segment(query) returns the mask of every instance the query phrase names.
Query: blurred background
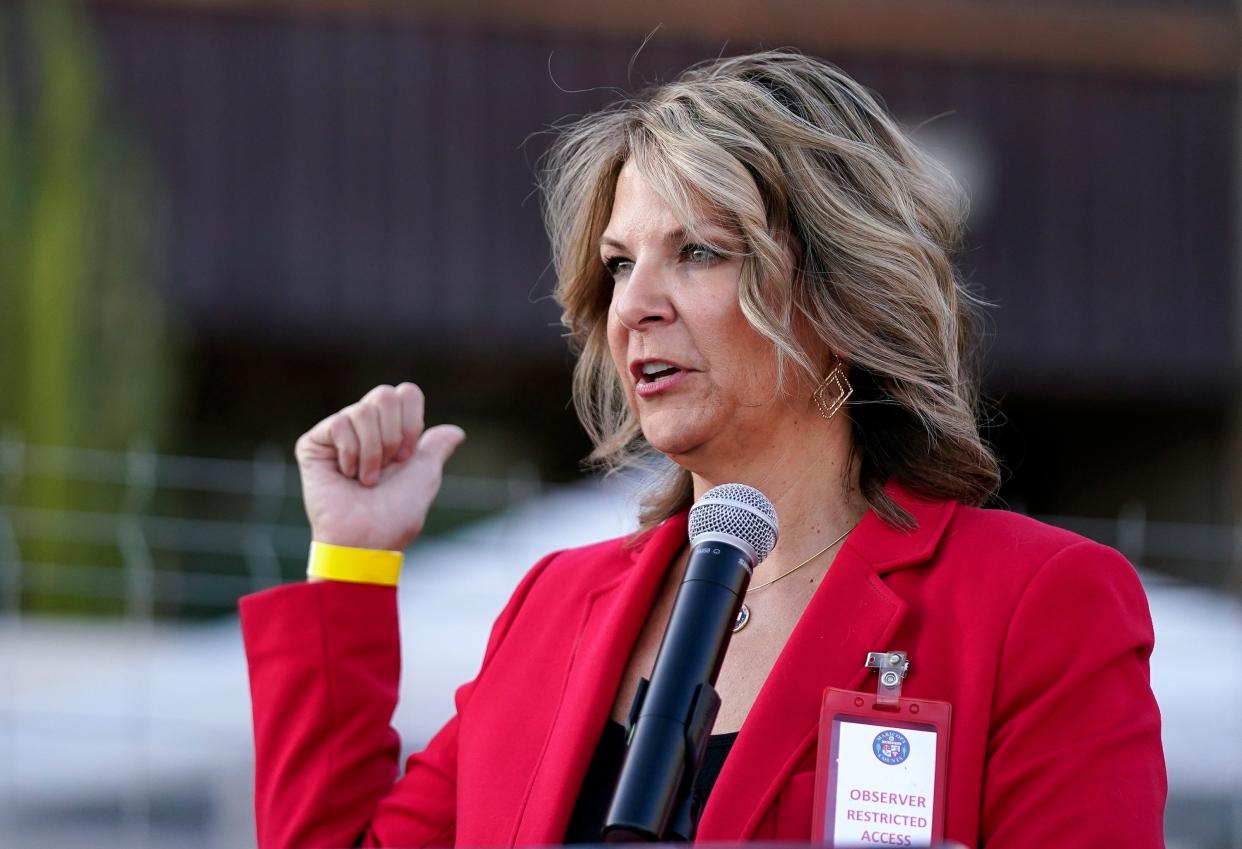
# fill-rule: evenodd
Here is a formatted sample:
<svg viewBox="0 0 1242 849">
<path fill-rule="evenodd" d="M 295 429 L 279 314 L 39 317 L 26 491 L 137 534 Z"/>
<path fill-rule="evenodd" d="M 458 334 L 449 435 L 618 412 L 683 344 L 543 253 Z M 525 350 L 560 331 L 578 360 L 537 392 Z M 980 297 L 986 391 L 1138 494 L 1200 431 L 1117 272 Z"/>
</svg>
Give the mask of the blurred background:
<svg viewBox="0 0 1242 849">
<path fill-rule="evenodd" d="M 1242 847 L 1242 436 L 1239 235 L 1240 6 L 1228 0 L 685 0 L 681 1 L 452 0 L 0 0 L 0 845 L 16 847 L 231 847 L 252 845 L 250 707 L 234 607 L 239 595 L 299 577 L 309 542 L 291 452 L 296 435 L 378 383 L 414 379 L 427 391 L 430 421 L 455 421 L 468 431 L 401 592 L 407 653 L 397 725 L 413 749 L 449 714 L 451 688 L 474 674 L 491 619 L 524 570 L 544 551 L 632 529 L 636 479 L 598 481 L 581 470 L 587 446 L 568 403 L 571 359 L 561 335 L 532 170 L 553 124 L 718 55 L 786 45 L 832 60 L 880 95 L 905 126 L 967 186 L 972 204 L 962 271 L 993 306 L 987 343 L 988 434 L 1007 470 L 999 503 L 1118 547 L 1137 565 L 1150 595 L 1158 642 L 1153 668 L 1170 770 L 1169 846 Z"/>
</svg>

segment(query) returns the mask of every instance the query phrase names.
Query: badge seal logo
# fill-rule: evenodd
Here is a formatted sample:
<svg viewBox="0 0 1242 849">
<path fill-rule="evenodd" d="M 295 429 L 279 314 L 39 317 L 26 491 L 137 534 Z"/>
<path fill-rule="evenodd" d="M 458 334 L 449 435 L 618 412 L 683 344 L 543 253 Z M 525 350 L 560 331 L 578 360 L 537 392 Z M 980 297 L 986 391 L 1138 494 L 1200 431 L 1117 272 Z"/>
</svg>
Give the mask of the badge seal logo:
<svg viewBox="0 0 1242 849">
<path fill-rule="evenodd" d="M 885 729 L 877 734 L 872 745 L 873 752 L 878 760 L 888 765 L 897 765 L 903 763 L 908 757 L 910 753 L 910 745 L 906 736 L 895 730 Z"/>
</svg>

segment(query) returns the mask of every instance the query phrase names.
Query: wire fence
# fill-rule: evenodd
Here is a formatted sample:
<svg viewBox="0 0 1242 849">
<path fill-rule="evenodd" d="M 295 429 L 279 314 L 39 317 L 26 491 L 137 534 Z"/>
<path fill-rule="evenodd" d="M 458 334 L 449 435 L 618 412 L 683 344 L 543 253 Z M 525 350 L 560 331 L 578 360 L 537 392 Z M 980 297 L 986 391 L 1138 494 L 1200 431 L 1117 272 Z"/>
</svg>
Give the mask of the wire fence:
<svg viewBox="0 0 1242 849">
<path fill-rule="evenodd" d="M 305 558 L 310 535 L 301 513 L 298 468 L 273 446 L 262 446 L 250 461 L 160 454 L 139 446 L 125 452 L 33 445 L 10 436 L 0 441 L 0 610 L 17 613 L 35 597 L 51 596 L 88 603 L 111 602 L 113 611 L 144 618 L 162 612 L 223 612 L 231 609 L 241 595 L 276 585 L 298 573 Z M 517 464 L 504 477 L 492 478 L 446 475 L 428 524 L 429 532 L 458 520 L 504 509 L 538 494 L 542 486 L 532 466 Z M 84 497 L 61 500 L 105 503 L 102 509 L 32 504 L 24 492 L 33 481 L 57 481 L 80 490 Z M 89 553 L 86 562 L 63 559 L 65 552 Z"/>
<path fill-rule="evenodd" d="M 300 573 L 310 537 L 301 511 L 298 470 L 275 445 L 262 446 L 250 460 L 192 457 L 157 453 L 140 445 L 122 452 L 30 444 L 10 434 L 0 440 L 0 611 L 16 614 L 34 598 L 50 596 L 69 601 L 71 610 L 103 602 L 112 612 L 139 617 L 230 612 L 239 596 L 275 585 Z M 1237 592 L 1242 586 L 1242 526 L 1147 520 L 1142 503 L 1130 503 L 1116 517 L 1040 516 L 1042 520 L 1116 547 L 1134 562 Z M 447 474 L 428 523 L 429 530 L 510 507 L 539 493 L 542 486 L 533 467 L 518 464 L 497 479 Z M 101 509 L 31 504 L 22 494 L 32 481 L 58 481 L 72 488 L 90 489 Z M 90 555 L 76 560 L 63 555 L 75 552 Z"/>
</svg>

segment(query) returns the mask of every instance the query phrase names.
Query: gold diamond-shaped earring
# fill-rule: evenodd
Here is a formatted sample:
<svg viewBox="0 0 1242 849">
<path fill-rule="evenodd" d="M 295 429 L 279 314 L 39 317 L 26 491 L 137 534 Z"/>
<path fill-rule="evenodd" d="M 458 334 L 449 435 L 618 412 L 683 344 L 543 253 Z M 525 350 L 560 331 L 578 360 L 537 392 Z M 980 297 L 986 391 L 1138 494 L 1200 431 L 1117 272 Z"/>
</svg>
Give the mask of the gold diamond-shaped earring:
<svg viewBox="0 0 1242 849">
<path fill-rule="evenodd" d="M 827 420 L 831 420 L 844 405 L 853 392 L 853 388 L 849 381 L 839 360 L 836 365 L 829 373 L 823 382 L 817 387 L 812 396 L 819 409 L 822 416 Z"/>
</svg>

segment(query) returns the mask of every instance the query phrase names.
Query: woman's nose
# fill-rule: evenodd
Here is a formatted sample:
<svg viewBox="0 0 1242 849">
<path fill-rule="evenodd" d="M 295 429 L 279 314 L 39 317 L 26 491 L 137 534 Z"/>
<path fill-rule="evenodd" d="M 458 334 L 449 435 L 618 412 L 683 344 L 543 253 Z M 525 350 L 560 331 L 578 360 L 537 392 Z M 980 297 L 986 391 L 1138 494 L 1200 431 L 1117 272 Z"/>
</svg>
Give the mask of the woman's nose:
<svg viewBox="0 0 1242 849">
<path fill-rule="evenodd" d="M 613 306 L 619 321 L 630 330 L 644 330 L 653 325 L 670 321 L 675 314 L 669 295 L 664 275 L 659 266 L 653 263 L 644 264 L 639 260 L 629 274 L 617 280 L 614 285 Z"/>
</svg>

